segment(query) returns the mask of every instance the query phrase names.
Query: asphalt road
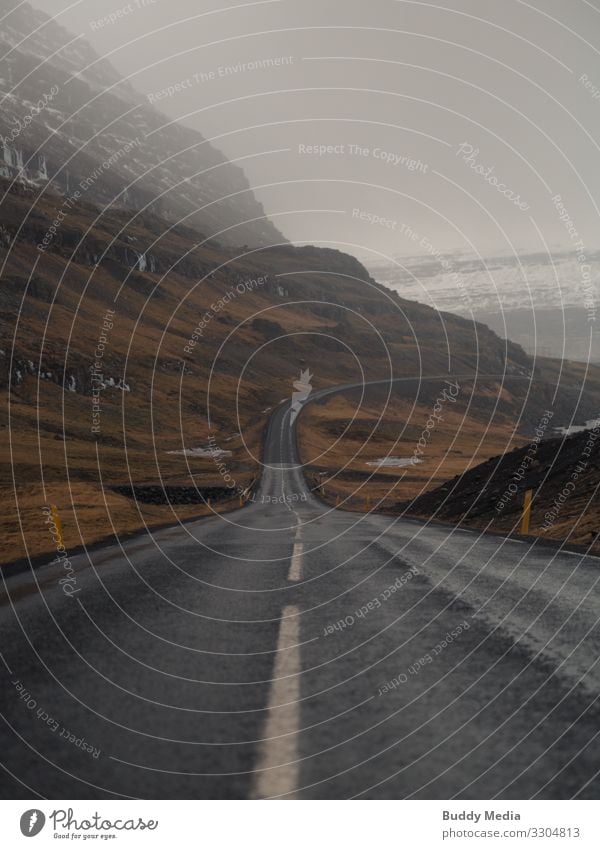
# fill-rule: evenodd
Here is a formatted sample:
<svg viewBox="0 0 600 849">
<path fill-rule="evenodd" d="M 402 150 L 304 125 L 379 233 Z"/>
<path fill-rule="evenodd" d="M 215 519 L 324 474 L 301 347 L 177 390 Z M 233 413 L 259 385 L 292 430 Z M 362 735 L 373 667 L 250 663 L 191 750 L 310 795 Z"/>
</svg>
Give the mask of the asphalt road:
<svg viewBox="0 0 600 849">
<path fill-rule="evenodd" d="M 600 560 L 464 530 L 332 509 L 310 496 L 297 461 L 288 405 L 273 412 L 266 443 L 264 475 L 254 501 L 239 511 L 136 537 L 73 558 L 77 593 L 65 595 L 62 567 L 50 565 L 6 579 L 0 605 L 3 797 L 88 798 L 597 798 L 600 787 L 598 630 Z"/>
</svg>

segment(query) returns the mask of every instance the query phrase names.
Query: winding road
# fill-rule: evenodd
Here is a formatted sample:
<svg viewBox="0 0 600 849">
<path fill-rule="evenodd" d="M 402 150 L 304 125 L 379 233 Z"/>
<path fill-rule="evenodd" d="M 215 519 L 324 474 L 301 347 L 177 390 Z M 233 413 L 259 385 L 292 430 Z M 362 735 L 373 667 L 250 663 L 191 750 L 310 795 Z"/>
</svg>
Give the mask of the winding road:
<svg viewBox="0 0 600 849">
<path fill-rule="evenodd" d="M 2 678 L 2 794 L 4 798 L 421 798 L 597 798 L 600 790 L 598 629 L 600 560 L 515 540 L 411 520 L 332 509 L 310 495 L 299 465 L 288 403 L 273 412 L 266 439 L 263 476 L 254 501 L 237 511 L 138 536 L 72 557 L 77 593 L 65 595 L 61 568 L 52 564 L 5 578 L 0 604 L 0 674 Z"/>
</svg>

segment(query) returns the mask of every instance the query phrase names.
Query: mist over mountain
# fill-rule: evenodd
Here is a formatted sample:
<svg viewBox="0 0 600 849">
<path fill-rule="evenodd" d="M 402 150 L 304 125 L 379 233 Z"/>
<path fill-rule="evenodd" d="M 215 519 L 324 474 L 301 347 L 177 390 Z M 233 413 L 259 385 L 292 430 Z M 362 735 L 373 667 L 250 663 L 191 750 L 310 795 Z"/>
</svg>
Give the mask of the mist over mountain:
<svg viewBox="0 0 600 849">
<path fill-rule="evenodd" d="M 20 427 L 3 462 L 8 480 L 16 473 L 20 520 L 10 519 L 6 529 L 7 557 L 20 547 L 20 525 L 31 511 L 30 546 L 41 546 L 33 506 L 47 485 L 63 500 L 81 499 L 92 506 L 83 532 L 95 539 L 107 533 L 102 518 L 107 486 L 118 532 L 139 527 L 138 507 L 124 493 L 131 487 L 167 485 L 178 494 L 178 517 L 202 514 L 196 492 L 227 493 L 206 447 L 209 437 L 228 453 L 229 467 L 244 486 L 257 479 L 266 413 L 293 392 L 294 382 L 309 369 L 314 387 L 402 377 L 408 381 L 401 402 L 415 405 L 420 381 L 450 373 L 468 376 L 465 414 L 470 424 L 467 453 L 477 433 L 493 422 L 495 439 L 510 445 L 513 432 L 529 433 L 550 403 L 558 426 L 595 417 L 600 390 L 597 374 L 533 361 L 523 349 L 482 324 L 446 311 L 449 301 L 425 305 L 418 290 L 390 292 L 384 275 L 370 274 L 358 259 L 334 248 L 289 245 L 263 213 L 241 171 L 193 130 L 166 120 L 84 42 L 24 3 L 6 15 L 2 61 L 4 162 L 0 177 L 0 254 L 1 270 L 0 313 L 5 323 L 0 354 L 0 383 L 11 402 L 11 421 Z M 173 505 L 164 500 L 144 508 L 144 522 L 172 520 Z M 432 268 L 422 259 L 411 271 L 426 282 Z M 95 342 L 105 336 L 102 359 L 95 358 Z"/>
<path fill-rule="evenodd" d="M 15 6 L 11 0 L 1 0 L 2 15 L 0 71 L 0 134 L 4 142 L 0 173 L 46 193 L 56 193 L 78 200 L 77 192 L 88 202 L 117 209 L 146 210 L 173 222 L 182 222 L 228 245 L 263 245 L 287 241 L 269 220 L 253 194 L 243 171 L 194 130 L 169 120 L 123 80 L 108 61 L 98 56 L 85 39 L 75 35 L 26 3 Z"/>
<path fill-rule="evenodd" d="M 592 121 L 600 86 L 579 32 L 600 43 L 600 12 L 592 7 L 465 0 L 437 3 L 379 0 L 241 0 L 231 5 L 205 0 L 39 0 L 47 15 L 18 0 L 0 0 L 0 499 L 0 675 L 3 679 L 0 794 L 8 806 L 7 834 L 88 839 L 160 828 L 158 843 L 196 846 L 200 810 L 204 835 L 223 835 L 222 809 L 211 800 L 455 800 L 401 829 L 428 847 L 481 820 L 527 820 L 526 800 L 597 798 L 600 788 L 596 742 L 599 728 L 600 354 L 594 333 L 600 278 L 593 195 L 600 183 Z M 338 817 L 303 820 L 307 839 L 364 849 L 370 824 L 345 836 Z M 594 823 L 556 810 L 537 836 L 589 835 Z M 229 843 L 276 846 L 282 837 L 270 822 L 255 829 L 228 827 Z M 122 800 L 128 819 L 85 818 L 101 800 Z M 50 815 L 43 799 L 76 800 Z M 190 805 L 177 816 L 163 801 Z"/>
</svg>

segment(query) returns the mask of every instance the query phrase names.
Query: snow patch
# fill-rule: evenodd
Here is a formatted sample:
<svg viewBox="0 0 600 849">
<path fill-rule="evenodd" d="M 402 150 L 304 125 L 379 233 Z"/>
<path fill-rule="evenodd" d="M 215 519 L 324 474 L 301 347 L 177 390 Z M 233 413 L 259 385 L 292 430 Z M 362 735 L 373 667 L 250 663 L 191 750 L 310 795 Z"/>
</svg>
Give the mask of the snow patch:
<svg viewBox="0 0 600 849">
<path fill-rule="evenodd" d="M 211 459 L 219 458 L 225 456 L 230 456 L 233 452 L 226 450 L 217 448 L 215 449 L 200 447 L 196 448 L 166 451 L 166 453 L 173 455 L 180 455 L 192 457 L 197 457 Z"/>
<path fill-rule="evenodd" d="M 401 457 L 385 457 L 379 459 L 367 462 L 365 465 L 377 467 L 386 467 L 390 468 L 403 467 L 415 465 L 424 462 L 416 457 L 403 458 Z"/>
</svg>

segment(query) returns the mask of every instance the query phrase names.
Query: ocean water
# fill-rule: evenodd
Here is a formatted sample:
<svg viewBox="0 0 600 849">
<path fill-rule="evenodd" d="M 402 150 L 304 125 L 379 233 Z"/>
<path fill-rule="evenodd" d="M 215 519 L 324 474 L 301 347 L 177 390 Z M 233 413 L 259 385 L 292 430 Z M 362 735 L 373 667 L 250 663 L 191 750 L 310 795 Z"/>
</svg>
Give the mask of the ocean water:
<svg viewBox="0 0 600 849">
<path fill-rule="evenodd" d="M 365 260 L 365 264 L 373 277 L 405 298 L 418 301 L 441 311 L 447 311 L 484 322 L 500 335 L 520 344 L 531 354 L 600 362 L 600 344 L 594 338 L 590 346 L 590 330 L 595 323 L 593 317 L 600 302 L 600 251 L 588 252 L 584 267 L 573 252 L 561 252 L 550 255 L 537 253 L 503 256 L 478 257 L 462 254 L 446 254 L 438 258 L 427 255 L 395 257 L 393 261 Z M 600 309 L 596 318 L 600 323 Z"/>
</svg>

